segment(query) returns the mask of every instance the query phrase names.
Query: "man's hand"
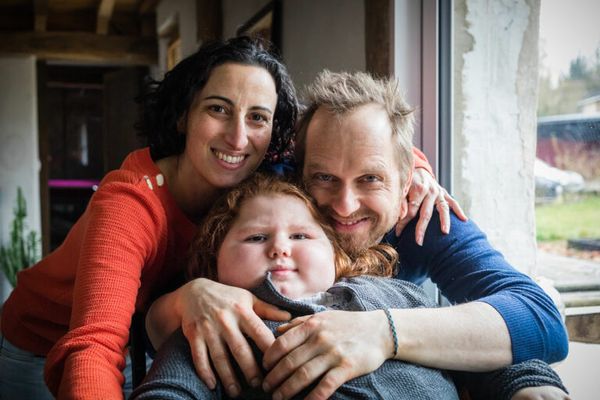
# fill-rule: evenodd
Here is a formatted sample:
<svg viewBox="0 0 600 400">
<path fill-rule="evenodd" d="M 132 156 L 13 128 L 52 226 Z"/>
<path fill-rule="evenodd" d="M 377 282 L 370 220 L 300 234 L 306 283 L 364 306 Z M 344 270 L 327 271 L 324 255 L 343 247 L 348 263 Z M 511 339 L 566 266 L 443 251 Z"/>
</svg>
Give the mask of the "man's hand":
<svg viewBox="0 0 600 400">
<path fill-rule="evenodd" d="M 467 218 L 457 201 L 449 195 L 447 191 L 442 187 L 438 183 L 428 171 L 422 168 L 417 168 L 413 171 L 412 182 L 407 196 L 408 210 L 406 216 L 398 221 L 395 231 L 398 237 L 406 225 L 419 213 L 419 220 L 416 227 L 416 242 L 422 246 L 426 229 L 432 216 L 434 205 L 440 214 L 441 226 L 442 232 L 447 234 L 450 230 L 450 208 L 460 219 L 466 222 Z"/>
<path fill-rule="evenodd" d="M 541 386 L 537 387 L 530 387 L 522 389 L 516 392 L 513 396 L 511 400 L 571 400 L 571 397 L 558 387 L 552 386 Z"/>
<path fill-rule="evenodd" d="M 309 316 L 297 318 L 279 329 L 284 332 L 265 353 L 263 364 L 270 371 L 264 380 L 263 387 L 266 391 L 273 391 L 273 399 L 289 399 L 322 376 L 319 383 L 309 394 L 308 399 L 325 399 L 331 396 L 339 386 L 351 379 L 376 370 L 384 361 L 392 356 L 393 345 L 385 315 L 382 311 L 363 312 L 328 311 Z M 370 326 L 369 331 L 360 327 Z"/>
<path fill-rule="evenodd" d="M 254 387 L 259 386 L 261 382 L 261 374 L 249 344 L 243 334 L 251 338 L 263 352 L 275 341 L 271 331 L 266 327 L 261 318 L 280 321 L 290 319 L 290 314 L 258 299 L 246 290 L 228 286 L 206 279 L 201 278 L 192 281 L 178 289 L 178 300 L 175 307 L 180 312 L 182 330 L 190 345 L 196 371 L 205 384 L 212 389 L 216 386 L 215 376 L 209 362 L 210 358 L 223 385 L 231 397 L 239 395 L 241 387 L 237 381 L 229 359 L 229 352 L 234 357 L 249 384 Z"/>
</svg>

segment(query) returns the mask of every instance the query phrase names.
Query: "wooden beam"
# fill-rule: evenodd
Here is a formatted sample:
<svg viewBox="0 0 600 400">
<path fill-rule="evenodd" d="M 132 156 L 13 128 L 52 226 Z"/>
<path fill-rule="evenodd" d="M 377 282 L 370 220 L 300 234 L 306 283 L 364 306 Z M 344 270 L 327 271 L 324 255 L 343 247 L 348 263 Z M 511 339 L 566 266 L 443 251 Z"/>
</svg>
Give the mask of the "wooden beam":
<svg viewBox="0 0 600 400">
<path fill-rule="evenodd" d="M 204 42 L 209 40 L 222 39 L 222 26 L 223 18 L 222 5 L 220 0 L 196 0 L 196 7 L 197 13 L 196 17 L 197 25 L 197 41 Z"/>
<path fill-rule="evenodd" d="M 102 0 L 98 8 L 96 30 L 96 34 L 106 35 L 108 32 L 109 24 L 114 10 L 115 0 Z"/>
<path fill-rule="evenodd" d="M 98 35 L 91 33 L 50 32 L 40 33 L 29 32 L 17 33 L 6 33 L 0 32 L 0 53 L 19 54 L 32 54 L 42 59 L 97 62 L 104 63 L 115 63 L 121 65 L 157 65 L 157 51 L 158 47 L 156 38 L 107 35 Z"/>
<path fill-rule="evenodd" d="M 34 30 L 37 32 L 42 32 L 46 31 L 47 24 L 48 4 L 48 0 L 34 0 Z"/>
<path fill-rule="evenodd" d="M 600 312 L 595 313 L 574 315 L 567 315 L 565 323 L 569 336 L 569 340 L 571 341 L 596 344 L 600 344 Z"/>
<path fill-rule="evenodd" d="M 138 10 L 141 15 L 146 14 L 153 13 L 155 10 L 158 0 L 142 0 L 138 9 Z"/>
<path fill-rule="evenodd" d="M 376 76 L 384 77 L 394 75 L 393 67 L 394 54 L 393 50 L 394 42 L 394 6 L 392 0 L 364 0 L 365 12 L 365 45 L 366 67 L 367 71 Z"/>
</svg>

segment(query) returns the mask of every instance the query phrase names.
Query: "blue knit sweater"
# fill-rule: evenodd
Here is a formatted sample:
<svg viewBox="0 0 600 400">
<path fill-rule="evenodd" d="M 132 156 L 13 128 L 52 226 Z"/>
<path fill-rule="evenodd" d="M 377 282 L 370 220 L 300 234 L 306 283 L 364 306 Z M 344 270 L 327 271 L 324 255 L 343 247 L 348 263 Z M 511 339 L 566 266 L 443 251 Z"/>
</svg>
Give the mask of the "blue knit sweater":
<svg viewBox="0 0 600 400">
<path fill-rule="evenodd" d="M 461 303 L 476 300 L 488 303 L 496 309 L 504 319 L 511 337 L 513 358 L 513 363 L 519 363 L 526 360 L 539 359 L 551 363 L 564 359 L 568 352 L 568 338 L 560 315 L 553 302 L 538 285 L 527 276 L 519 272 L 510 265 L 499 252 L 493 249 L 482 232 L 472 221 L 462 222 L 452 214 L 450 233 L 446 235 L 441 232 L 439 216 L 435 211 L 427 230 L 422 248 L 415 243 L 416 218 L 405 228 L 400 236 L 396 237 L 393 231 L 387 234 L 384 241 L 395 247 L 400 256 L 400 265 L 397 278 L 420 284 L 429 277 L 437 285 L 443 295 L 452 303 Z"/>
</svg>

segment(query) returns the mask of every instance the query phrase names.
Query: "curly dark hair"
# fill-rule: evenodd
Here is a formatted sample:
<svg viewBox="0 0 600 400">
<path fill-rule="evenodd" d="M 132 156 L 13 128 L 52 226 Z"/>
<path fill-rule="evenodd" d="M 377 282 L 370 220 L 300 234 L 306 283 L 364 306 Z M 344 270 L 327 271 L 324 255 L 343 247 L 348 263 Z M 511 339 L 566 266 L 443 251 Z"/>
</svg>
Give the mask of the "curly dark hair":
<svg viewBox="0 0 600 400">
<path fill-rule="evenodd" d="M 185 147 L 185 137 L 178 129 L 178 122 L 185 117 L 191 106 L 197 93 L 203 89 L 214 68 L 227 63 L 236 63 L 261 67 L 268 71 L 274 80 L 277 94 L 277 102 L 274 116 L 271 140 L 265 161 L 275 161 L 288 152 L 292 140 L 299 107 L 295 88 L 288 73 L 287 69 L 269 43 L 263 40 L 246 37 L 237 37 L 224 41 L 211 41 L 204 44 L 197 51 L 180 62 L 170 71 L 166 73 L 162 81 L 151 80 L 147 82 L 146 92 L 137 98 L 142 108 L 136 128 L 140 136 L 146 137 L 153 159 L 155 160 L 182 153 Z"/>
</svg>

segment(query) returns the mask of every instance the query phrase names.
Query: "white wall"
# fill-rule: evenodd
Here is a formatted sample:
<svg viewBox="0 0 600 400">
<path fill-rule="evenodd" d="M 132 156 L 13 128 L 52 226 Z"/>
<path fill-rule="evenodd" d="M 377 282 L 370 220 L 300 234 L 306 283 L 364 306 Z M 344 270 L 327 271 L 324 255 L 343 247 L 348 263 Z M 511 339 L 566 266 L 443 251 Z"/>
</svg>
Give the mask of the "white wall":
<svg viewBox="0 0 600 400">
<path fill-rule="evenodd" d="M 28 228 L 41 234 L 39 180 L 38 129 L 36 75 L 36 60 L 32 55 L 22 57 L 0 57 L 0 125 L 0 240 L 4 245 L 9 238 L 10 229 L 18 186 L 22 188 L 27 204 L 28 215 L 27 220 Z M 0 287 L 0 301 L 4 300 L 8 293 Z M 0 273 L 0 283 L 5 280 L 4 275 Z"/>
<path fill-rule="evenodd" d="M 283 56 L 291 74 L 292 78 L 298 89 L 311 82 L 319 71 L 325 68 L 335 71 L 354 71 L 366 69 L 365 43 L 365 13 L 363 0 L 288 0 L 283 2 L 284 25 L 283 38 Z"/>
<path fill-rule="evenodd" d="M 223 37 L 227 39 L 230 38 L 235 37 L 238 29 L 267 4 L 271 1 L 269 0 L 222 0 L 223 24 Z"/>
<path fill-rule="evenodd" d="M 515 267 L 527 273 L 535 273 L 535 229 L 533 163 L 535 154 L 535 123 L 536 119 L 539 0 L 514 0 L 509 2 L 493 0 L 455 0 L 455 61 L 454 171 L 453 182 L 454 192 L 466 211 L 488 235 L 491 243 L 502 252 Z"/>
</svg>

